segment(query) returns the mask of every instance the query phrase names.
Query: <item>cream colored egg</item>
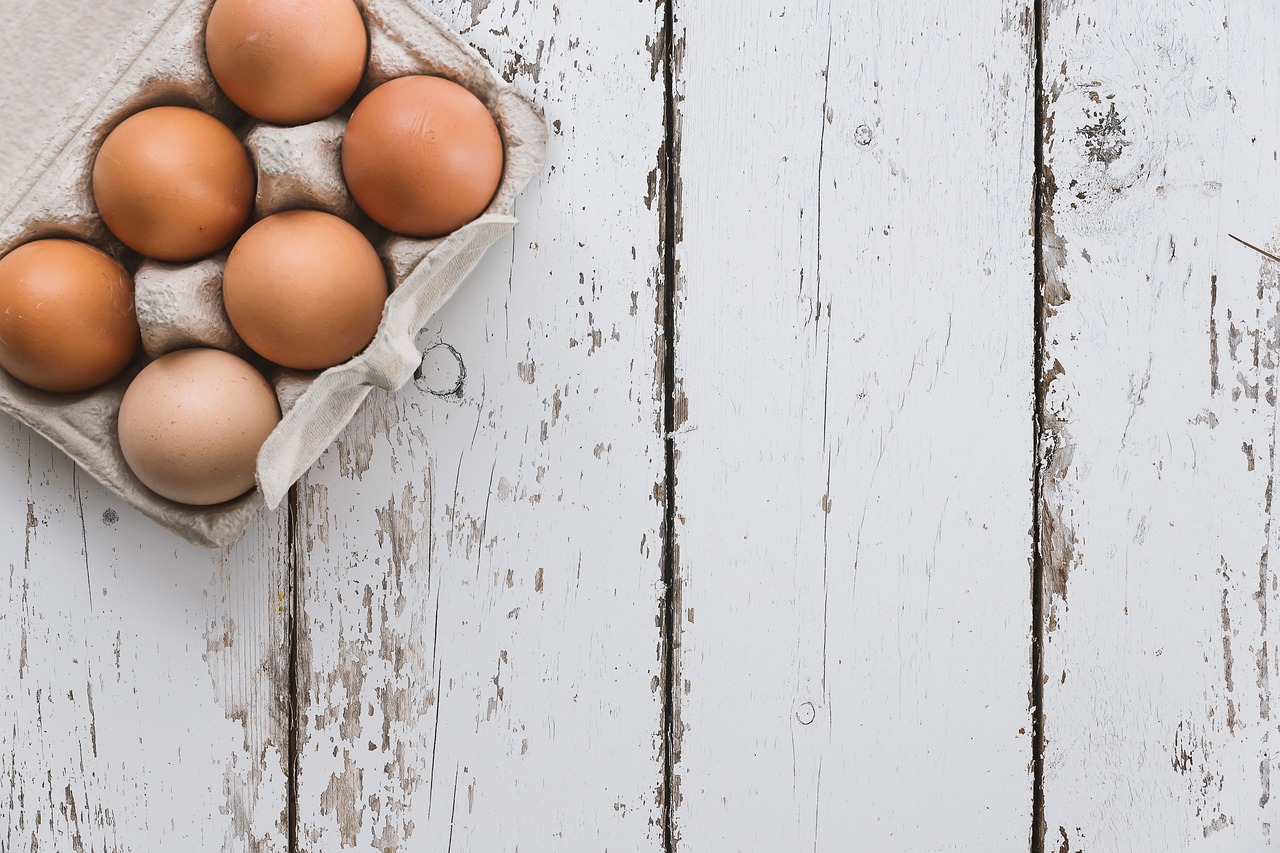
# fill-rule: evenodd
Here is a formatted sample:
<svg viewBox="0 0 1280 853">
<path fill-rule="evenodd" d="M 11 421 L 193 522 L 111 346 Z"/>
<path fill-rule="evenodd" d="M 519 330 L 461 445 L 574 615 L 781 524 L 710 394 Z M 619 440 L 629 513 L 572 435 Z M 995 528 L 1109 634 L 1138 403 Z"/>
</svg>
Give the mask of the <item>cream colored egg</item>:
<svg viewBox="0 0 1280 853">
<path fill-rule="evenodd" d="M 257 370 L 237 356 L 215 349 L 185 349 L 162 356 L 142 370 L 127 389 L 120 407 L 118 429 L 121 450 L 130 469 L 145 486 L 163 497 L 183 504 L 212 505 L 239 497 L 254 487 L 257 453 L 280 420 L 279 406 L 271 387 Z"/>
</svg>

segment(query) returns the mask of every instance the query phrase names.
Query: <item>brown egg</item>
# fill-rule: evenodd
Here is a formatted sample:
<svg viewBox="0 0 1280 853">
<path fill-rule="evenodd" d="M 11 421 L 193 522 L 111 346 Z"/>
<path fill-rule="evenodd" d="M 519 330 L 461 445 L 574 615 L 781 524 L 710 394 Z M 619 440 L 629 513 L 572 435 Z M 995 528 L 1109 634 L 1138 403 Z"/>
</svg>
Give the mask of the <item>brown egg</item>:
<svg viewBox="0 0 1280 853">
<path fill-rule="evenodd" d="M 293 125 L 316 121 L 333 113 L 353 95 L 363 75 L 368 51 L 368 37 L 360 12 L 350 0 L 217 0 L 211 11 L 206 28 L 206 53 L 211 70 L 219 86 L 237 106 L 259 119 L 276 124 Z"/>
<path fill-rule="evenodd" d="M 73 240 L 51 239 L 24 244 L 0 260 L 0 367 L 19 380 L 39 389 L 54 392 L 78 392 L 100 385 L 115 376 L 130 362 L 138 347 L 140 333 L 135 313 L 132 278 L 118 262 L 98 249 Z"/>
<path fill-rule="evenodd" d="M 495 122 L 483 103 L 464 87 L 439 77 L 417 76 L 391 80 L 373 91 L 360 102 L 349 121 L 341 153 L 345 178 L 358 205 L 379 224 L 399 234 L 424 238 L 446 235 L 479 216 L 492 200 L 501 180 L 504 163 L 502 140 Z"/>
<path fill-rule="evenodd" d="M 223 281 L 223 296 L 229 320 L 246 344 L 266 359 L 294 369 L 323 369 L 350 359 L 371 342 L 377 330 L 388 291 L 386 274 L 374 247 L 356 228 L 334 215 L 304 209 L 276 214 L 256 223 L 237 242 L 228 258 Z"/>
<path fill-rule="evenodd" d="M 230 129 L 213 117 L 193 109 L 178 107 L 159 107 L 140 112 L 123 121 L 105 140 L 94 164 L 93 187 L 95 200 L 105 224 L 125 245 L 149 257 L 162 261 L 185 262 L 209 255 L 231 242 L 243 227 L 254 202 L 255 175 L 246 150 Z"/>
<path fill-rule="evenodd" d="M 215 349 L 184 349 L 163 356 L 146 366 L 127 388 L 119 411 L 118 432 L 121 450 L 130 469 L 149 489 L 170 500 L 193 505 L 211 505 L 234 499 L 254 487 L 257 452 L 281 419 L 276 397 L 267 382 L 252 366 L 234 355 Z"/>
</svg>

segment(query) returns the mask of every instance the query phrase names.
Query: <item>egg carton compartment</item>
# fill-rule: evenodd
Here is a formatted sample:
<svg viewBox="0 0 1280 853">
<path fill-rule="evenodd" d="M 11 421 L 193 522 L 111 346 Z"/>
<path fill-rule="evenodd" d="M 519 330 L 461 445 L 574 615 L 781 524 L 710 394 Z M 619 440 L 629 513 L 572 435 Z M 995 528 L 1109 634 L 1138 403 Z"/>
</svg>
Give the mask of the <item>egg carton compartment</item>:
<svg viewBox="0 0 1280 853">
<path fill-rule="evenodd" d="M 175 350 L 192 347 L 207 347 L 221 349 L 243 357 L 249 355 L 249 349 L 241 340 L 230 323 L 223 305 L 222 280 L 227 256 L 223 254 L 187 265 L 175 265 L 150 260 L 144 261 L 135 273 L 135 305 L 145 356 L 152 360 Z"/>
<path fill-rule="evenodd" d="M 324 211 L 355 223 L 360 219 L 358 209 L 344 181 L 341 160 L 341 145 L 346 126 L 346 116 L 336 115 L 321 121 L 297 127 L 282 127 L 261 123 L 255 124 L 244 139 L 256 168 L 257 186 L 254 215 L 257 220 L 290 209 L 306 208 Z"/>
<path fill-rule="evenodd" d="M 146 515 L 199 545 L 220 546 L 235 542 L 262 506 L 277 507 L 293 484 L 333 441 L 374 387 L 395 391 L 411 381 L 421 359 L 413 339 L 492 245 L 514 228 L 513 201 L 545 163 L 547 123 L 533 103 L 502 80 L 483 58 L 438 19 L 413 8 L 404 0 L 357 0 L 369 33 L 369 60 L 361 86 L 350 104 L 333 117 L 297 127 L 279 127 L 247 119 L 216 87 L 204 56 L 203 29 L 214 0 L 170 0 L 159 3 L 119 58 L 79 102 L 10 197 L 0 201 L 0 257 L 23 243 L 42 238 L 71 236 L 119 257 L 135 276 L 135 300 L 144 348 L 126 371 L 106 385 L 78 395 L 51 394 L 32 389 L 0 371 L 0 408 L 62 448 L 88 473 Z M 304 208 L 326 211 L 350 221 L 369 236 L 383 261 L 391 289 L 374 343 L 350 361 L 321 372 L 292 371 L 257 359 L 234 333 L 221 302 L 225 252 L 189 264 L 166 264 L 137 257 L 116 241 L 98 218 L 91 187 L 92 165 L 101 142 L 121 121 L 142 110 L 161 105 L 189 106 L 208 112 L 229 125 L 244 140 L 258 177 L 253 221 L 284 210 Z M 477 219 L 443 238 L 424 240 L 395 236 L 373 225 L 356 206 L 341 175 L 341 142 L 350 108 L 368 92 L 390 79 L 419 73 L 447 77 L 471 90 L 491 111 L 502 135 L 505 161 L 502 182 L 487 210 Z M 257 457 L 257 488 L 238 499 L 209 508 L 173 503 L 147 490 L 125 464 L 116 435 L 116 419 L 125 388 L 149 359 L 190 346 L 215 347 L 249 358 L 274 387 L 284 417 Z"/>
</svg>

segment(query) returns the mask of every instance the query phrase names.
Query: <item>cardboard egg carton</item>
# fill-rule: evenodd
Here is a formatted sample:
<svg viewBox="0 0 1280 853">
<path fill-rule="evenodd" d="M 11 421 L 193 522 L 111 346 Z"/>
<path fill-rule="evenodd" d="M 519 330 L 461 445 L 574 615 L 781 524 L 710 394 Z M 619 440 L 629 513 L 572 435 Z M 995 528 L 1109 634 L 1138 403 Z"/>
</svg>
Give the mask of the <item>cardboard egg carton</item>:
<svg viewBox="0 0 1280 853">
<path fill-rule="evenodd" d="M 541 169 L 546 157 L 546 122 L 532 102 L 503 81 L 483 59 L 440 20 L 414 8 L 407 0 L 358 0 L 371 38 L 367 72 L 353 103 L 386 80 L 413 74 L 443 75 L 468 88 L 490 109 L 502 133 L 505 152 L 504 179 L 484 215 L 446 237 L 428 241 L 399 237 L 373 227 L 354 204 L 342 178 L 339 150 L 350 104 L 340 115 L 300 127 L 284 128 L 256 122 L 237 110 L 216 87 L 203 54 L 204 25 L 214 0 L 169 0 L 158 4 L 126 50 L 77 105 L 12 194 L 0 200 L 0 255 L 36 238 L 69 237 L 89 242 L 122 259 L 135 275 L 136 301 L 144 348 L 128 369 L 107 385 L 86 393 L 65 395 L 40 392 L 0 372 L 0 409 L 33 428 L 71 456 L 85 471 L 143 513 L 198 545 L 221 546 L 235 542 L 261 507 L 278 507 L 292 486 L 334 440 L 374 387 L 395 391 L 410 381 L 421 360 L 414 338 L 494 243 L 513 229 L 513 199 Z M 249 150 L 259 177 L 254 220 L 286 209 L 313 208 L 340 215 L 370 235 L 388 270 L 392 287 L 374 343 L 352 360 L 319 373 L 303 373 L 266 364 L 249 353 L 228 322 L 220 294 L 226 253 L 178 266 L 139 258 L 118 243 L 98 218 L 91 187 L 92 166 L 99 146 L 114 126 L 138 111 L 160 105 L 190 106 L 213 114 L 237 131 Z M 128 383 L 151 358 L 188 346 L 211 346 L 251 358 L 274 385 L 284 417 L 258 454 L 257 489 L 242 497 L 210 508 L 173 503 L 149 491 L 125 465 L 116 434 L 117 411 Z"/>
</svg>

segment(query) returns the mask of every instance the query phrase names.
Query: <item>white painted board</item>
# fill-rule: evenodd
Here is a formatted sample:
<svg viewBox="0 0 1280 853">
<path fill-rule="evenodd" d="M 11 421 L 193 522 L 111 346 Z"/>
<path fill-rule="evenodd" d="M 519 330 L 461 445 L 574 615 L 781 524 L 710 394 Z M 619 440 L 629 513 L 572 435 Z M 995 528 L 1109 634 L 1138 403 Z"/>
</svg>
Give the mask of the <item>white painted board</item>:
<svg viewBox="0 0 1280 853">
<path fill-rule="evenodd" d="M 290 603 L 285 526 L 280 518 L 265 515 L 234 550 L 206 551 L 188 545 L 121 504 L 34 433 L 4 418 L 0 423 L 0 501 L 7 509 L 0 527 L 0 659 L 5 661 L 0 688 L 0 849 L 18 851 L 111 850 L 282 851 L 287 848 L 286 796 Z M 149 7 L 143 0 L 6 2 L 0 3 L 0 116 L 0 190 L 15 180 L 92 78 L 117 53 Z"/>
<path fill-rule="evenodd" d="M 726 3 L 678 4 L 676 461 L 677 631 L 674 838 L 679 849 L 1028 850 L 1032 826 L 1029 598 L 1034 330 L 1030 188 L 1035 155 L 1030 5 L 858 11 L 831 4 L 790 2 L 768 9 Z M 521 225 L 420 340 L 453 345 L 468 371 L 460 396 L 450 349 L 433 348 L 418 390 L 375 400 L 300 489 L 299 849 L 663 849 L 661 297 L 662 7 L 481 1 L 431 5 L 548 108 L 553 161 L 520 205 Z M 1280 271 L 1224 237 L 1231 230 L 1274 247 L 1280 105 L 1266 68 L 1279 13 L 1257 2 L 1123 8 L 1082 0 L 1045 3 L 1046 296 L 1041 541 L 1046 583 L 1044 849 L 1059 851 L 1252 851 L 1271 845 L 1277 580 L 1271 561 Z M 194 550 L 119 505 L 28 430 L 0 424 L 4 598 L 0 608 L 0 778 L 0 848 L 287 850 L 290 611 L 288 520 L 268 515 L 229 552 Z M 144 0 L 0 0 L 0 82 L 0 186 L 13 178 L 147 9 Z"/>
<path fill-rule="evenodd" d="M 678 2 L 680 120 L 675 532 L 679 559 L 678 732 L 676 834 L 680 851 L 769 850 L 864 851 L 1027 851 L 1032 822 L 1030 673 L 1032 470 L 1033 263 L 1031 230 L 1034 148 L 1030 11 L 1026 4 L 848 4 L 791 0 L 766 6 L 726 2 Z"/>
<path fill-rule="evenodd" d="M 661 483 L 664 475 L 657 316 L 660 262 L 658 209 L 652 188 L 663 140 L 663 84 L 650 53 L 662 23 L 655 5 L 499 0 L 433 8 L 544 107 L 552 128 L 548 168 L 517 203 L 515 237 L 494 250 L 418 340 L 429 356 L 420 385 L 393 397 L 377 394 L 300 486 L 299 850 L 566 850 L 653 851 L 662 849 L 661 802 Z M 444 343 L 455 349 L 467 371 L 461 393 L 453 395 L 457 365 Z"/>
<path fill-rule="evenodd" d="M 1270 848 L 1280 804 L 1270 793 L 1278 738 L 1270 700 L 1277 666 L 1277 575 L 1272 556 L 1280 526 L 1273 526 L 1280 269 L 1226 237 L 1230 231 L 1275 248 L 1280 188 L 1280 94 L 1273 71 L 1280 12 L 1273 4 L 1232 2 L 1119 4 L 1084 0 L 1048 4 L 1045 20 L 1046 301 L 1045 624 L 1045 848 L 1057 851 L 1257 851 Z"/>
</svg>

